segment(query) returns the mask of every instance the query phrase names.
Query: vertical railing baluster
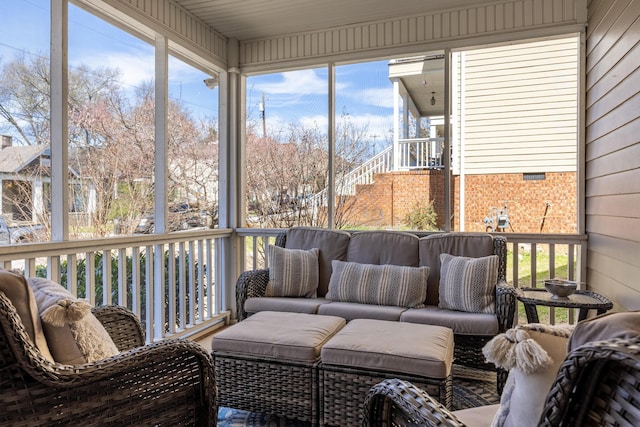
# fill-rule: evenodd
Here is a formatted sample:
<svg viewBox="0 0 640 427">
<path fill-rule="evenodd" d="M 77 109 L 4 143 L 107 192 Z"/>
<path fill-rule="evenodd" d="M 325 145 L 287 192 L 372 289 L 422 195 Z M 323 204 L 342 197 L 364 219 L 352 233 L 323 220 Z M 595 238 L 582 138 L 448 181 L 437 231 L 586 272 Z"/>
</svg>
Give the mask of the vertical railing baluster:
<svg viewBox="0 0 640 427">
<path fill-rule="evenodd" d="M 189 296 L 188 294 L 189 302 L 189 324 L 193 326 L 196 322 L 196 291 L 195 270 L 196 272 L 195 263 L 196 263 L 195 256 L 195 244 L 192 239 L 189 243 L 189 255 L 188 253 L 189 261 L 188 265 L 189 267 L 188 273 L 189 271 Z"/>
<path fill-rule="evenodd" d="M 204 306 L 205 301 L 204 290 L 204 253 L 203 242 L 200 238 L 197 242 L 198 248 L 198 313 L 198 322 L 202 322 L 204 319 L 204 314 L 205 310 Z"/>
<path fill-rule="evenodd" d="M 530 246 L 530 287 L 537 287 L 537 247 L 536 243 L 531 243 Z"/>
<path fill-rule="evenodd" d="M 25 262 L 25 277 L 35 277 L 37 272 L 36 262 L 36 258 L 28 258 Z"/>
<path fill-rule="evenodd" d="M 176 270 L 175 247 L 175 243 L 169 243 L 167 251 L 168 254 L 167 259 L 167 268 L 168 296 L 167 294 L 168 302 L 168 307 L 166 308 L 168 316 L 168 333 L 172 334 L 176 332 L 177 323 L 176 302 L 177 304 L 176 289 Z"/>
<path fill-rule="evenodd" d="M 58 283 L 60 282 L 60 256 L 56 255 L 47 257 L 47 277 L 48 279 Z"/>
<path fill-rule="evenodd" d="M 85 295 L 91 306 L 96 306 L 95 279 L 95 252 L 91 251 L 85 253 Z"/>
<path fill-rule="evenodd" d="M 252 244 L 253 270 L 259 269 L 258 268 L 257 260 L 258 248 L 258 239 L 255 235 L 252 238 Z M 241 240 L 245 241 L 246 237 Z"/>
<path fill-rule="evenodd" d="M 118 275 L 117 279 L 118 285 L 118 305 L 128 307 L 127 282 L 127 278 L 128 274 L 127 267 L 127 252 L 126 248 L 119 248 L 117 252 L 118 262 Z"/>
<path fill-rule="evenodd" d="M 67 257 L 67 281 L 66 286 L 69 291 L 72 295 L 77 296 L 78 292 L 77 279 L 77 254 L 69 254 Z"/>
<path fill-rule="evenodd" d="M 519 268 L 519 246 L 517 241 L 512 242 L 512 253 L 513 261 L 512 259 L 513 286 L 517 288 L 519 287 L 519 278 L 518 274 Z"/>
<path fill-rule="evenodd" d="M 103 278 L 102 283 L 103 295 L 102 304 L 107 305 L 112 305 L 112 295 L 111 291 L 112 285 L 112 275 L 111 254 L 111 250 L 104 250 L 102 256 L 102 274 Z"/>
<path fill-rule="evenodd" d="M 154 309 L 153 305 L 154 299 L 154 258 L 155 258 L 153 246 L 147 245 L 145 248 L 146 259 L 145 257 L 145 282 L 144 286 L 145 292 L 145 327 L 147 342 L 151 342 L 153 339 L 153 329 Z"/>
<path fill-rule="evenodd" d="M 569 244 L 568 247 L 568 280 L 576 280 L 575 277 L 575 251 L 576 249 L 574 244 Z M 578 289 L 582 289 L 582 285 L 578 283 Z"/>
<path fill-rule="evenodd" d="M 132 275 L 131 292 L 131 309 L 136 315 L 141 316 L 141 266 L 140 249 L 137 245 L 132 248 L 132 261 L 131 259 L 132 266 L 132 270 L 131 277 Z"/>
<path fill-rule="evenodd" d="M 213 285 L 214 282 L 213 277 L 212 252 L 212 239 L 206 239 L 205 242 L 205 267 L 206 280 L 205 284 L 206 296 L 206 305 L 207 307 L 205 319 L 209 319 L 213 317 L 214 312 L 213 307 L 213 292 L 214 294 Z"/>
<path fill-rule="evenodd" d="M 185 250 L 185 242 L 179 242 L 178 248 L 179 264 L 179 300 L 180 328 L 184 330 L 186 327 L 188 314 L 187 309 L 187 274 L 186 261 L 187 253 Z"/>
</svg>

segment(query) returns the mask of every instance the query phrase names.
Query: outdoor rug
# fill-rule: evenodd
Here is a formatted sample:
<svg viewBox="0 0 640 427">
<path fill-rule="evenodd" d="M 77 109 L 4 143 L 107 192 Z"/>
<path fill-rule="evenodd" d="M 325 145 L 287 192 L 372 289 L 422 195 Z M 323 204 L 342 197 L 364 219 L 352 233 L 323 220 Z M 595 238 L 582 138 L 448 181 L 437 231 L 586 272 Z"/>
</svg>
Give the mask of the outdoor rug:
<svg viewBox="0 0 640 427">
<path fill-rule="evenodd" d="M 499 403 L 499 397 L 496 392 L 495 374 L 488 374 L 484 372 L 462 367 L 454 366 L 453 393 L 453 406 L 454 410 Z M 272 415 L 254 413 L 222 407 L 218 410 L 218 427 L 308 427 L 310 424 Z"/>
</svg>

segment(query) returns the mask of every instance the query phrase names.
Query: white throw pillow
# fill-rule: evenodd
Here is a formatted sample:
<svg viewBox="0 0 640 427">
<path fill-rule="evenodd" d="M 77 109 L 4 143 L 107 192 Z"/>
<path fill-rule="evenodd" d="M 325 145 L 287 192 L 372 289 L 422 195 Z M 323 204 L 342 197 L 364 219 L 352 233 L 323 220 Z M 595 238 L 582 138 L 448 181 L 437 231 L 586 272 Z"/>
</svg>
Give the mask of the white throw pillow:
<svg viewBox="0 0 640 427">
<path fill-rule="evenodd" d="M 265 295 L 273 297 L 303 297 L 312 298 L 316 297 L 319 280 L 319 265 L 318 261 L 319 249 L 315 248 L 309 250 L 291 249 L 282 248 L 274 245 L 268 246 L 269 274 L 269 282 L 267 286 Z"/>
<path fill-rule="evenodd" d="M 333 271 L 330 279 L 328 292 L 326 298 L 335 301 L 417 308 L 423 307 L 427 291 L 427 282 L 429 271 L 429 267 L 415 267 L 391 265 L 382 265 L 364 264 L 332 260 L 332 267 Z"/>
<path fill-rule="evenodd" d="M 91 312 L 91 306 L 87 303 L 76 298 L 62 286 L 50 280 L 41 278 L 29 278 L 28 282 L 34 294 L 47 343 L 54 359 L 58 363 L 70 365 L 89 363 L 113 356 L 119 353 L 118 349 L 108 333 L 97 318 Z"/>
<path fill-rule="evenodd" d="M 567 343 L 574 326 L 560 325 L 552 326 L 540 324 L 529 324 L 519 326 L 495 337 L 483 348 L 483 352 L 488 361 L 495 363 L 499 367 L 509 369 L 509 375 L 501 397 L 500 406 L 493 420 L 492 427 L 520 427 L 537 426 L 543 410 L 545 401 L 559 369 L 567 354 Z"/>
<path fill-rule="evenodd" d="M 440 257 L 441 263 L 439 293 L 439 308 L 476 313 L 495 313 L 495 291 L 497 283 L 498 267 L 498 256 L 494 255 L 478 258 L 474 258 L 441 254 Z"/>
</svg>

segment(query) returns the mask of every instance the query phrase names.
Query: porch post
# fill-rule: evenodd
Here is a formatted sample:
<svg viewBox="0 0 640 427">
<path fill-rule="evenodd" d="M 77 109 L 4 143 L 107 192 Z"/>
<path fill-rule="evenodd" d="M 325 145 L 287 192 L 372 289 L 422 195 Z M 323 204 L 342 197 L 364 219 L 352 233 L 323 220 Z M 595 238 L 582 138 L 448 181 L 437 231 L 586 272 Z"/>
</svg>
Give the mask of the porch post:
<svg viewBox="0 0 640 427">
<path fill-rule="evenodd" d="M 246 156 L 245 101 L 246 79 L 242 76 L 238 67 L 239 63 L 239 42 L 231 38 L 228 42 L 228 61 L 226 73 L 220 73 L 219 100 L 220 105 L 219 154 L 219 185 L 218 189 L 219 211 L 219 228 L 238 228 L 246 225 L 244 203 Z M 244 238 L 234 234 L 230 239 L 222 239 L 219 258 L 222 273 L 221 277 L 222 283 L 219 288 L 223 294 L 220 298 L 221 305 L 220 310 L 229 310 L 233 319 L 237 318 L 235 306 L 235 286 L 236 280 L 244 268 Z"/>
<path fill-rule="evenodd" d="M 335 224 L 335 203 L 336 199 L 335 176 L 335 163 L 336 141 L 336 124 L 335 115 L 336 111 L 335 104 L 335 64 L 331 62 L 328 66 L 328 154 L 328 178 L 327 197 L 328 219 L 327 227 L 334 230 Z"/>
<path fill-rule="evenodd" d="M 400 164 L 399 139 L 400 129 L 399 117 L 400 109 L 400 95 L 399 91 L 400 85 L 398 80 L 394 78 L 393 81 L 393 170 L 395 171 L 399 170 Z"/>
<path fill-rule="evenodd" d="M 445 61 L 444 98 L 444 139 L 444 151 L 443 156 L 444 160 L 445 172 L 444 180 L 445 200 L 445 231 L 451 231 L 452 198 L 451 161 L 451 82 L 452 78 L 451 69 L 451 49 L 445 49 Z"/>
<path fill-rule="evenodd" d="M 168 38 L 157 33 L 155 43 L 155 127 L 154 214 L 155 233 L 167 233 L 167 205 L 168 145 L 168 126 L 167 122 L 168 112 Z M 164 335 L 164 280 L 165 276 L 164 257 L 164 245 L 156 244 L 153 250 L 154 269 L 152 289 L 153 293 L 148 300 L 153 303 L 147 308 L 153 310 L 153 341 L 160 340 Z"/>
<path fill-rule="evenodd" d="M 50 123 L 51 133 L 50 137 L 51 151 L 51 241 L 63 241 L 68 240 L 68 98 L 68 1 L 51 0 L 50 76 L 51 80 L 50 89 Z M 52 271 L 53 266 L 47 270 L 53 279 L 58 279 L 56 272 Z"/>
</svg>

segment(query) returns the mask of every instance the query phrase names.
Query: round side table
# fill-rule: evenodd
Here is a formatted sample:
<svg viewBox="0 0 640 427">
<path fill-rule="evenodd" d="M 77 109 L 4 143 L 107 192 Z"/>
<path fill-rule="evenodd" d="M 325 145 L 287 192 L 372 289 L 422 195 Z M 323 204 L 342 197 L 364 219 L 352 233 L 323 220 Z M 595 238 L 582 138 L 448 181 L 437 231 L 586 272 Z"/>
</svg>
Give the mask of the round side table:
<svg viewBox="0 0 640 427">
<path fill-rule="evenodd" d="M 597 310 L 597 314 L 602 314 L 613 307 L 612 302 L 607 298 L 597 293 L 590 291 L 579 290 L 565 299 L 554 299 L 552 295 L 544 289 L 536 288 L 516 288 L 517 297 L 524 305 L 528 323 L 538 323 L 539 319 L 537 310 L 537 306 L 541 306 L 571 308 L 579 308 L 579 314 L 578 321 L 586 319 L 589 310 L 593 309 Z"/>
</svg>

